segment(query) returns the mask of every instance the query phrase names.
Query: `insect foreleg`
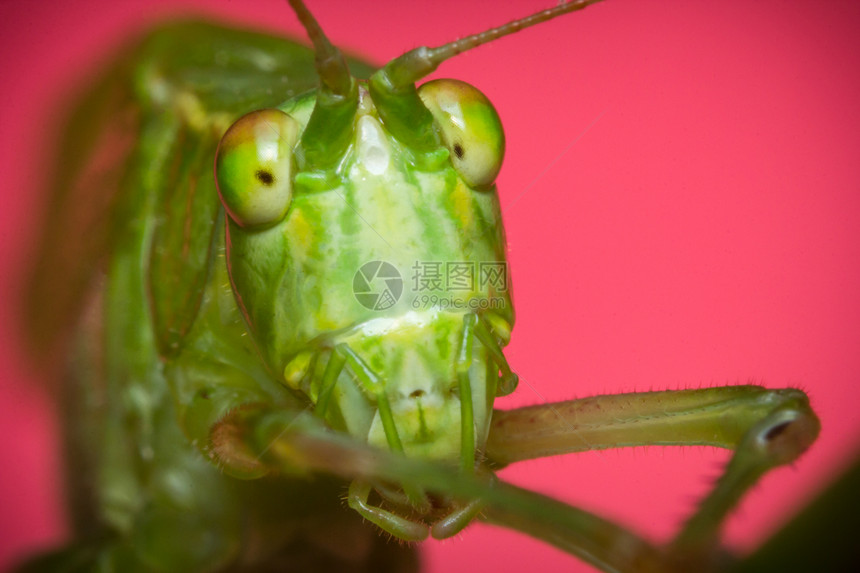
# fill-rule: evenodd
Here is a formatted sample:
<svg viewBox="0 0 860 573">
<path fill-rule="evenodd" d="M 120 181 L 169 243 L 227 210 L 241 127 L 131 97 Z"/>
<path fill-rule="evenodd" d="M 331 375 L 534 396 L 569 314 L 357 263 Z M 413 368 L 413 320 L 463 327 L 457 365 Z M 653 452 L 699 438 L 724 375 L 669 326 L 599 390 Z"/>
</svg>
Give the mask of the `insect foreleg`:
<svg viewBox="0 0 860 573">
<path fill-rule="evenodd" d="M 487 475 L 464 474 L 451 467 L 406 456 L 369 446 L 342 434 L 326 429 L 321 421 L 308 413 L 299 414 L 259 409 L 246 409 L 231 417 L 231 423 L 241 427 L 225 434 L 240 442 L 235 448 L 257 452 L 260 461 L 273 471 L 326 472 L 356 481 L 350 491 L 350 501 L 365 500 L 371 485 L 380 482 L 407 484 L 439 496 L 453 499 L 462 509 L 443 517 L 433 528 L 434 537 L 450 536 L 469 511 L 483 511 L 485 520 L 524 532 L 576 555 L 602 569 L 612 571 L 665 571 L 665 555 L 646 541 L 616 524 L 585 511 L 493 479 Z M 388 531 L 394 530 L 378 511 L 361 513 Z"/>
<path fill-rule="evenodd" d="M 815 441 L 820 430 L 820 422 L 810 407 L 807 396 L 799 390 L 786 389 L 773 391 L 766 391 L 756 399 L 761 408 L 754 418 L 745 418 L 741 412 L 734 422 L 746 423 L 748 428 L 734 448 L 735 452 L 726 469 L 711 492 L 702 502 L 698 510 L 686 523 L 671 545 L 679 554 L 690 552 L 695 553 L 717 540 L 722 522 L 743 496 L 765 473 L 779 466 L 793 462 Z"/>
<path fill-rule="evenodd" d="M 349 506 L 365 518 L 384 530 L 389 532 L 406 541 L 422 541 L 427 538 L 429 531 L 426 524 L 413 521 L 368 503 L 368 499 L 372 490 L 370 483 L 360 480 L 354 480 L 349 486 L 348 500 Z"/>
<path fill-rule="evenodd" d="M 812 444 L 819 432 L 820 424 L 803 392 L 793 389 L 771 390 L 756 386 L 732 386 L 718 388 L 611 395 L 495 412 L 487 452 L 488 459 L 504 464 L 520 460 L 569 452 L 632 446 L 657 445 L 708 445 L 731 449 L 735 452 L 723 475 L 671 545 L 672 554 L 686 556 L 702 556 L 716 546 L 721 524 L 743 495 L 767 471 L 795 460 Z"/>
</svg>

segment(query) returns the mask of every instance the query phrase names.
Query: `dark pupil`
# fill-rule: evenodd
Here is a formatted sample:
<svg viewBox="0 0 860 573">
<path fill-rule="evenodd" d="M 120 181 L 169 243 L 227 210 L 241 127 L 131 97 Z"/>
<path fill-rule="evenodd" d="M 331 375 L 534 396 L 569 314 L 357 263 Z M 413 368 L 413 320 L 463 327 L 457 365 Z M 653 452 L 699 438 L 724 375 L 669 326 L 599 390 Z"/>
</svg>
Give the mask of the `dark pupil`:
<svg viewBox="0 0 860 573">
<path fill-rule="evenodd" d="M 274 177 L 272 173 L 268 171 L 264 170 L 257 170 L 255 174 L 256 178 L 263 184 L 270 187 L 274 181 Z"/>
<path fill-rule="evenodd" d="M 464 150 L 461 144 L 459 143 L 455 143 L 453 149 L 454 153 L 458 159 L 462 159 L 464 155 Z"/>
</svg>

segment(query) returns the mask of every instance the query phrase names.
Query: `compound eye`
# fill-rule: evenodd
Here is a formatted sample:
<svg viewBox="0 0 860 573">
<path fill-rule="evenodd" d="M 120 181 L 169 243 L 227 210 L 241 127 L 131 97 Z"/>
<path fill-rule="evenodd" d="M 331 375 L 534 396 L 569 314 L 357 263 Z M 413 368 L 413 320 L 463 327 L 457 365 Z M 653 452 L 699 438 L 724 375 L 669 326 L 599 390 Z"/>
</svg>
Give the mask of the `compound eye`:
<svg viewBox="0 0 860 573">
<path fill-rule="evenodd" d="M 270 225 L 283 219 L 289 208 L 292 192 L 293 149 L 298 137 L 299 123 L 288 114 L 276 109 L 263 109 L 244 115 L 231 125 L 220 141 L 216 156 L 215 167 L 217 186 L 222 203 L 232 219 L 243 228 Z"/>
<path fill-rule="evenodd" d="M 496 111 L 484 94 L 474 87 L 462 81 L 449 79 L 441 79 L 424 83 L 418 90 L 420 96 L 440 127 L 443 141 L 450 152 L 453 165 L 465 182 L 472 187 L 486 187 L 493 183 L 501 168 L 505 147 L 504 135 L 500 119 Z"/>
</svg>

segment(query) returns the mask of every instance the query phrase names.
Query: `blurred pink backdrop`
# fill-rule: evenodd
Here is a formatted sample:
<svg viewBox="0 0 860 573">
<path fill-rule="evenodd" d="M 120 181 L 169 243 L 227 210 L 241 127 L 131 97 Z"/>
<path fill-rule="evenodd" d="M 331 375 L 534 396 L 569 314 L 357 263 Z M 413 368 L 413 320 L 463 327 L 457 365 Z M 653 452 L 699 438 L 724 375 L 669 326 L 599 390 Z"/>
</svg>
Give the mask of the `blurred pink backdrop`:
<svg viewBox="0 0 860 573">
<path fill-rule="evenodd" d="M 842 467 L 860 444 L 860 335 L 860 107 L 859 5 L 853 2 L 612 0 L 490 45 L 444 64 L 437 75 L 465 79 L 482 89 L 498 107 L 508 136 L 508 157 L 498 182 L 507 226 L 518 318 L 508 357 L 523 379 L 517 394 L 501 402 L 502 407 L 624 391 L 694 387 L 753 381 L 773 387 L 796 386 L 808 391 L 824 425 L 819 442 L 793 468 L 777 470 L 751 493 L 727 525 L 728 543 L 741 551 L 752 549 Z M 56 431 L 48 396 L 22 356 L 15 329 L 16 291 L 39 226 L 45 143 L 64 95 L 110 56 L 111 48 L 146 24 L 172 14 L 194 12 L 300 35 L 299 27 L 283 0 L 232 2 L 228 0 L 82 0 L 74 3 L 0 2 L 0 69 L 3 73 L 0 165 L 3 184 L 0 331 L 0 433 L 5 453 L 0 476 L 0 571 L 27 553 L 64 540 Z M 666 540 L 725 461 L 727 453 L 709 449 L 653 448 L 575 455 L 526 463 L 502 472 L 504 478 L 611 517 L 656 540 Z M 439 44 L 551 5 L 549 0 L 400 2 L 310 2 L 332 42 L 381 63 L 419 44 Z M 451 541 L 426 543 L 423 556 L 429 572 L 516 571 L 525 563 L 543 572 L 592 570 L 558 551 L 518 534 L 478 524 Z"/>
</svg>

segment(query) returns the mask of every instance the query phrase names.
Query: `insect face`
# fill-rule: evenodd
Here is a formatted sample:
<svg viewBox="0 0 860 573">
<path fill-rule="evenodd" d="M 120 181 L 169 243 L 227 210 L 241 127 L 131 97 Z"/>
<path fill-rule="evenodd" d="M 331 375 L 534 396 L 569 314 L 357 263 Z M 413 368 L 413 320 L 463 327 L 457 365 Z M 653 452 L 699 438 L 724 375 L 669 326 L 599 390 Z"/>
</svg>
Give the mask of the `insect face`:
<svg viewBox="0 0 860 573">
<path fill-rule="evenodd" d="M 309 399 L 320 418 L 363 441 L 401 453 L 450 463 L 471 474 L 481 462 L 495 396 L 512 391 L 517 381 L 500 350 L 509 340 L 513 318 L 500 207 L 494 184 L 504 153 L 504 136 L 496 110 L 478 90 L 460 81 L 441 80 L 416 88 L 416 83 L 448 58 L 483 43 L 587 4 L 570 4 L 436 48 L 418 48 L 392 60 L 363 83 L 355 79 L 302 1 L 291 3 L 314 45 L 320 89 L 282 104 L 278 110 L 262 110 L 241 118 L 222 139 L 215 163 L 219 194 L 227 212 L 227 259 L 235 298 L 269 371 L 279 381 Z M 357 481 L 350 487 L 349 504 L 367 518 L 404 540 L 421 540 L 429 534 L 424 519 L 436 519 L 426 492 L 403 483 L 403 493 L 375 486 L 385 499 L 406 510 L 394 513 L 367 504 L 372 484 Z M 454 507 L 433 525 L 433 536 L 446 538 L 463 528 L 480 509 L 477 502 Z M 415 511 L 418 521 L 405 516 Z"/>
<path fill-rule="evenodd" d="M 485 347 L 470 340 L 476 335 L 465 320 L 492 298 L 495 318 L 506 338 L 513 320 L 506 271 L 500 284 L 475 275 L 488 265 L 504 265 L 504 242 L 498 199 L 492 182 L 500 166 L 504 143 L 497 114 L 481 92 L 461 82 L 435 81 L 420 90 L 436 120 L 434 131 L 442 134 L 438 147 L 420 155 L 389 131 L 370 91 L 362 84 L 358 89 L 358 101 L 343 152 L 324 169 L 308 164 L 304 146 L 289 146 L 306 129 L 317 99 L 312 93 L 283 104 L 280 110 L 265 110 L 244 116 L 224 135 L 216 164 L 221 198 L 228 213 L 228 257 L 232 286 L 267 366 L 288 386 L 308 396 L 332 426 L 372 443 L 424 457 L 455 461 L 461 456 L 463 419 L 472 429 L 470 463 L 486 438 L 499 368 L 494 368 Z M 466 270 L 454 286 L 445 270 L 456 264 Z M 422 299 L 458 303 L 459 308 L 441 308 L 441 304 L 420 304 Z M 460 409 L 462 391 L 470 393 L 468 413 Z M 465 330 L 472 352 L 460 356 Z M 486 343 L 497 346 L 502 339 L 490 334 Z M 258 174 L 278 174 L 267 184 Z M 470 381 L 461 389 L 458 371 Z"/>
</svg>

